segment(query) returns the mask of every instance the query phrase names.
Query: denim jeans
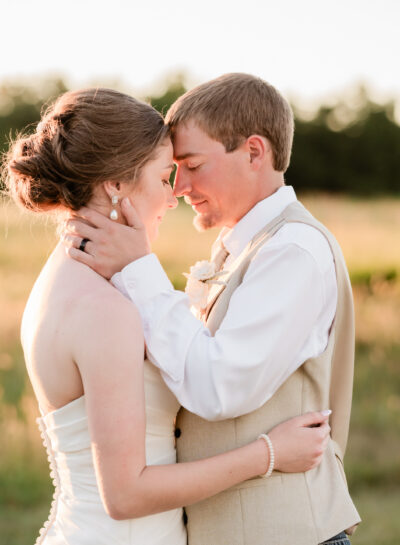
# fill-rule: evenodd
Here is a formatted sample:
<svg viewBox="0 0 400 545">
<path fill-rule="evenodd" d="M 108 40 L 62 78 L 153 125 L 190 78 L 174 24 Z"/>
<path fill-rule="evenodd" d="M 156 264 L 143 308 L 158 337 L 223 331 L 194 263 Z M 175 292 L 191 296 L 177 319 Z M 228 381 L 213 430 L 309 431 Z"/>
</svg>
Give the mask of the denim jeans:
<svg viewBox="0 0 400 545">
<path fill-rule="evenodd" d="M 344 532 L 343 532 L 339 534 L 324 542 L 320 545 L 351 545 L 348 537 L 346 533 Z"/>
</svg>

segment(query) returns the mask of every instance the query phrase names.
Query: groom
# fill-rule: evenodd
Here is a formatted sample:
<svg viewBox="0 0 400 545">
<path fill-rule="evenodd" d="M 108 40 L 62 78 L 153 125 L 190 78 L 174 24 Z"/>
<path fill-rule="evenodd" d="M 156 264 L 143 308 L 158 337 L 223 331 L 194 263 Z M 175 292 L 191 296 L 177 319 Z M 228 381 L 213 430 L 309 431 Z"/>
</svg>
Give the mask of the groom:
<svg viewBox="0 0 400 545">
<path fill-rule="evenodd" d="M 304 474 L 273 473 L 269 479 L 253 479 L 187 508 L 189 545 L 316 545 L 323 542 L 348 543 L 346 535 L 360 519 L 348 493 L 343 467 L 350 415 L 353 375 L 354 331 L 351 289 L 342 253 L 333 236 L 298 202 L 293 189 L 284 184 L 284 174 L 289 164 L 293 133 L 293 119 L 290 107 L 275 88 L 258 78 L 244 74 L 227 74 L 185 93 L 169 110 L 166 120 L 171 128 L 177 170 L 174 192 L 192 206 L 197 215 L 194 223 L 200 229 L 223 228 L 212 250 L 216 266 L 222 273 L 211 287 L 206 304 L 200 309 L 201 321 L 190 313 L 187 296 L 174 290 L 156 257 L 149 252 L 134 209 L 124 202 L 123 211 L 131 228 L 115 225 L 111 234 L 102 233 L 101 259 L 95 257 L 94 269 L 109 277 L 118 270 L 112 281 L 135 302 L 142 317 L 148 354 L 159 368 L 167 385 L 186 409 L 180 411 L 177 422 L 177 449 L 179 462 L 201 458 L 243 445 L 274 425 L 294 415 L 329 407 L 333 412 L 331 419 L 332 439 L 320 466 Z M 87 263 L 87 255 L 76 251 L 76 258 Z M 96 215 L 87 218 L 96 225 Z"/>
</svg>

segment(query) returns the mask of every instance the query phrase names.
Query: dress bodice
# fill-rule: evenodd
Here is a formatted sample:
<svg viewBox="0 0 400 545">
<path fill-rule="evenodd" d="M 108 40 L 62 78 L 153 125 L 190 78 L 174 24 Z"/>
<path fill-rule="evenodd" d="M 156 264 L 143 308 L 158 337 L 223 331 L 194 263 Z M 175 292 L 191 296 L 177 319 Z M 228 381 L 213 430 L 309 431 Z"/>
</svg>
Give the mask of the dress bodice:
<svg viewBox="0 0 400 545">
<path fill-rule="evenodd" d="M 183 525 L 181 509 L 174 509 L 163 513 L 130 520 L 118 521 L 111 519 L 105 511 L 99 493 L 92 457 L 91 444 L 84 395 L 62 407 L 37 419 L 48 455 L 55 492 L 49 519 L 41 531 L 36 545 L 186 545 L 186 533 Z M 172 464 L 176 462 L 174 423 L 179 404 L 175 398 L 165 385 L 158 370 L 146 359 L 144 367 L 145 399 L 146 407 L 146 461 L 148 465 Z"/>
</svg>

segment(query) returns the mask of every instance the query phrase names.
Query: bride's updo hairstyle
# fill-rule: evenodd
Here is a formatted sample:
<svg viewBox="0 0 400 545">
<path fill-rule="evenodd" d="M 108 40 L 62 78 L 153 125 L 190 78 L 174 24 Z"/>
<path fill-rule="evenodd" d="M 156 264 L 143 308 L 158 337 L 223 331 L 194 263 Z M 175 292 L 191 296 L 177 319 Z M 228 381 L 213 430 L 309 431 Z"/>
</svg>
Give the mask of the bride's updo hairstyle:
<svg viewBox="0 0 400 545">
<path fill-rule="evenodd" d="M 122 93 L 106 88 L 91 88 L 62 94 L 45 113 L 34 134 L 20 137 L 12 144 L 7 154 L 3 172 L 4 181 L 9 193 L 16 202 L 33 211 L 45 211 L 61 206 L 76 211 L 89 202 L 96 186 L 108 180 L 134 183 L 138 178 L 141 168 L 155 156 L 156 149 L 169 133 L 161 115 L 151 106 Z"/>
</svg>

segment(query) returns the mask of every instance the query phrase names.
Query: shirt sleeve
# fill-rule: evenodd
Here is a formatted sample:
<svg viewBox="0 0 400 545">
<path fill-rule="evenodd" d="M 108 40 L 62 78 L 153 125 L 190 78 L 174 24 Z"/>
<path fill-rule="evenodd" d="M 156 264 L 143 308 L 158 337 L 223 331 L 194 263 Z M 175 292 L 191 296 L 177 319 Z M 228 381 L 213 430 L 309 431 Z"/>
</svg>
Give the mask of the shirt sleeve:
<svg viewBox="0 0 400 545">
<path fill-rule="evenodd" d="M 225 317 L 214 337 L 190 311 L 188 299 L 184 293 L 174 290 L 154 253 L 132 263 L 123 269 L 121 277 L 125 289 L 137 306 L 143 321 L 145 338 L 149 357 L 160 370 L 168 387 L 186 409 L 208 420 L 219 420 L 236 417 L 255 410 L 264 404 L 290 375 L 303 363 L 298 357 L 324 305 L 324 289 L 322 275 L 314 257 L 302 247 L 292 244 L 270 244 L 263 246 L 251 263 L 240 286 L 234 291 Z"/>
</svg>

